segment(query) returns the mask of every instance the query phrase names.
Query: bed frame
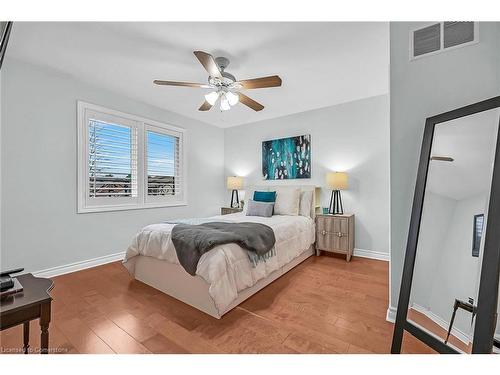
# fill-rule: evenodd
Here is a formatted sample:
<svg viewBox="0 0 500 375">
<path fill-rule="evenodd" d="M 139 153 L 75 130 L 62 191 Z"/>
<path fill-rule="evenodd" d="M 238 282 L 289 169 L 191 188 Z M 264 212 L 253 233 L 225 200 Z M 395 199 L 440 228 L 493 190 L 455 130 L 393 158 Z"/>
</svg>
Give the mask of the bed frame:
<svg viewBox="0 0 500 375">
<path fill-rule="evenodd" d="M 135 279 L 136 279 L 218 319 L 228 312 L 253 295 L 296 266 L 315 253 L 314 243 L 309 248 L 296 258 L 275 271 L 265 278 L 258 281 L 255 285 L 240 292 L 235 300 L 224 310 L 219 312 L 212 298 L 209 294 L 209 284 L 201 277 L 197 275 L 193 277 L 187 273 L 181 265 L 171 263 L 151 257 L 139 255 L 130 260 L 135 262 Z M 319 202 L 319 189 L 309 185 L 302 186 L 290 185 L 285 186 L 300 188 L 303 190 L 314 190 L 313 198 L 311 208 L 311 213 L 313 220 L 317 209 L 316 202 Z M 256 187 L 254 189 L 268 190 L 276 185 Z"/>
</svg>

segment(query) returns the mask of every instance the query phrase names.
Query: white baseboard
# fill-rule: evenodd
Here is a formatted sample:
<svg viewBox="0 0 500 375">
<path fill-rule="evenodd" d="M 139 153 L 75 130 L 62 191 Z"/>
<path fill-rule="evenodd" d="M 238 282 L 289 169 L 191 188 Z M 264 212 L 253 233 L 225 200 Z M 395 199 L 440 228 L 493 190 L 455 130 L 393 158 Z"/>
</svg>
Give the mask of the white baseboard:
<svg viewBox="0 0 500 375">
<path fill-rule="evenodd" d="M 390 260 L 390 256 L 389 253 L 379 252 L 378 251 L 359 249 L 355 248 L 353 254 L 353 256 L 355 256 L 373 259 L 379 260 L 388 261 Z"/>
<path fill-rule="evenodd" d="M 412 304 L 411 308 L 416 311 L 422 313 L 434 322 L 447 331 L 449 327 L 449 323 L 441 317 L 432 312 L 426 308 L 417 304 Z M 457 328 L 453 327 L 451 333 L 454 336 L 468 346 L 471 340 L 470 336 Z"/>
<path fill-rule="evenodd" d="M 32 272 L 35 277 L 53 277 L 90 268 L 124 259 L 125 252 L 116 253 L 91 259 L 46 269 Z M 359 249 L 355 249 L 353 255 L 366 258 L 389 261 L 389 254 L 375 251 Z M 395 316 L 396 308 L 393 313 L 391 310 L 391 314 Z M 388 310 L 388 318 L 389 316 L 389 312 L 392 308 L 391 306 Z"/>
<path fill-rule="evenodd" d="M 67 265 L 59 266 L 35 272 L 32 274 L 37 277 L 44 277 L 48 278 L 57 276 L 78 271 L 94 267 L 121 260 L 124 258 L 125 252 L 116 253 L 108 255 L 83 261 L 72 263 Z"/>
<path fill-rule="evenodd" d="M 387 310 L 386 317 L 386 321 L 393 323 L 395 323 L 396 316 L 397 310 L 397 308 L 392 306 L 389 306 Z"/>
</svg>

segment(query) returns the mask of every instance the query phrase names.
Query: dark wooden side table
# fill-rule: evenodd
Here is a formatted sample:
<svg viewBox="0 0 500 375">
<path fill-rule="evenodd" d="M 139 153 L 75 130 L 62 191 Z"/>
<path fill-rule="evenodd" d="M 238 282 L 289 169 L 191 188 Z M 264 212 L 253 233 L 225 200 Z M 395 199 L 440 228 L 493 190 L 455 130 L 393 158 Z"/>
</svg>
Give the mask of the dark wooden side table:
<svg viewBox="0 0 500 375">
<path fill-rule="evenodd" d="M 29 273 L 17 277 L 23 288 L 22 292 L 2 298 L 0 302 L 0 331 L 23 323 L 24 353 L 27 354 L 29 347 L 29 325 L 31 320 L 39 319 L 41 330 L 41 354 L 48 354 L 49 333 L 48 331 L 51 318 L 51 303 L 52 299 L 49 293 L 53 288 L 54 284 L 50 279 L 35 277 Z"/>
<path fill-rule="evenodd" d="M 472 304 L 471 301 L 467 302 L 457 299 L 455 299 L 453 310 L 453 311 L 446 338 L 444 342 L 445 344 L 448 342 L 452 329 L 456 314 L 456 313 L 459 308 L 469 312 L 472 314 L 471 326 L 472 325 L 477 311 L 477 307 Z"/>
</svg>

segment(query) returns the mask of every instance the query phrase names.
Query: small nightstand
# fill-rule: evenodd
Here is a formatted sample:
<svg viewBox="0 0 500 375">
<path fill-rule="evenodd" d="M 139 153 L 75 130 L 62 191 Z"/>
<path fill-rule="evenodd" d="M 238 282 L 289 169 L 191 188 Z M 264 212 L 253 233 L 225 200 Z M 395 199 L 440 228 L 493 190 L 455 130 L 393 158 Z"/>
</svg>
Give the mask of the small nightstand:
<svg viewBox="0 0 500 375">
<path fill-rule="evenodd" d="M 321 250 L 336 253 L 345 254 L 347 262 L 349 262 L 353 253 L 354 247 L 354 214 L 334 215 L 317 214 L 316 217 L 316 255 L 319 255 Z"/>
<path fill-rule="evenodd" d="M 222 207 L 221 207 L 221 215 L 231 214 L 235 213 L 242 212 L 243 209 L 241 208 Z"/>
</svg>

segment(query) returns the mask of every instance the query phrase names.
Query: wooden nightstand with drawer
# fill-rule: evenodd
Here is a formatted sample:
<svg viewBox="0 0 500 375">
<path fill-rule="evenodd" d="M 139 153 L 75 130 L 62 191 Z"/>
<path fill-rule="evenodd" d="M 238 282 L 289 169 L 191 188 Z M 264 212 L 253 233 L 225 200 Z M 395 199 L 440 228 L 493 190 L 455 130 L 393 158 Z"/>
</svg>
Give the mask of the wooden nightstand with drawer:
<svg viewBox="0 0 500 375">
<path fill-rule="evenodd" d="M 327 251 L 346 255 L 346 260 L 349 262 L 353 253 L 354 247 L 354 214 L 334 215 L 326 215 L 320 214 L 316 216 L 316 255 L 319 255 L 321 251 Z"/>
<path fill-rule="evenodd" d="M 221 215 L 233 214 L 234 213 L 242 212 L 243 209 L 241 208 L 222 207 L 221 207 Z"/>
</svg>

